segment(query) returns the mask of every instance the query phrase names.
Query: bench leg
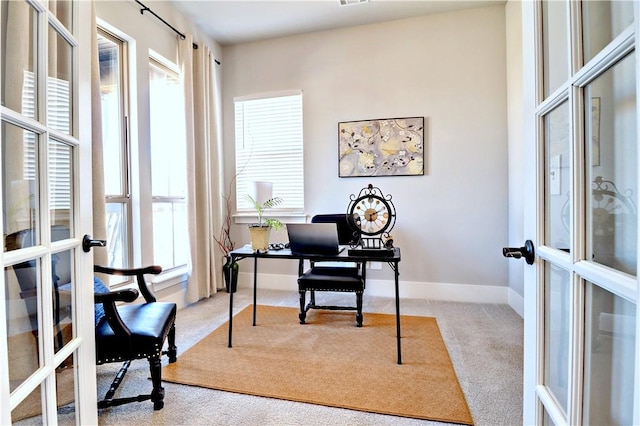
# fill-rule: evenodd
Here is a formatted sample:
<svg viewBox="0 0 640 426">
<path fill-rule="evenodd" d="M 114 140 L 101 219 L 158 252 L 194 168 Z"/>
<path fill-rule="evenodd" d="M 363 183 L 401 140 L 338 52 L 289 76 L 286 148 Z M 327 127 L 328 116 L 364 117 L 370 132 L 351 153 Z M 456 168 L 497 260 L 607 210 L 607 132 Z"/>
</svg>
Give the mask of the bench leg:
<svg viewBox="0 0 640 426">
<path fill-rule="evenodd" d="M 154 410 L 161 410 L 164 406 L 164 389 L 161 385 L 161 362 L 160 357 L 153 357 L 149 359 L 150 370 L 153 389 L 151 395 L 151 399 L 154 405 Z"/>
<path fill-rule="evenodd" d="M 168 345 L 168 349 L 166 353 L 169 359 L 169 363 L 174 363 L 177 359 L 177 347 L 175 343 L 176 335 L 175 324 L 173 324 L 170 329 L 167 339 Z"/>
</svg>

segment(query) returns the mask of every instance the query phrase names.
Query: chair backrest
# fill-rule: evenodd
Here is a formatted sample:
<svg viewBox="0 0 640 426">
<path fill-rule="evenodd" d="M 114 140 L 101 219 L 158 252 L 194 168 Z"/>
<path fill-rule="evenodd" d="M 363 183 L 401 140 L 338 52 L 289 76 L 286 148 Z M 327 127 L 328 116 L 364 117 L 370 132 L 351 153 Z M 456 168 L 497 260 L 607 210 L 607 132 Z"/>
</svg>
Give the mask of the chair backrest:
<svg viewBox="0 0 640 426">
<path fill-rule="evenodd" d="M 358 227 L 355 226 L 349 215 L 345 213 L 339 214 L 321 214 L 313 216 L 311 220 L 312 223 L 337 223 L 339 245 L 356 244 L 360 239 L 361 234 Z"/>
</svg>

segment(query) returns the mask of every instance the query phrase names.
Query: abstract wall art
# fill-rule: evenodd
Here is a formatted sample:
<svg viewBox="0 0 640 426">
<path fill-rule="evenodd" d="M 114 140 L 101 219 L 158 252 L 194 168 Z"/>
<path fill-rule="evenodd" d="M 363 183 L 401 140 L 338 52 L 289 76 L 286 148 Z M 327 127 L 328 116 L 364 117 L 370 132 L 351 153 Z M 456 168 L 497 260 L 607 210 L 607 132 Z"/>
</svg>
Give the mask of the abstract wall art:
<svg viewBox="0 0 640 426">
<path fill-rule="evenodd" d="M 366 120 L 345 122 L 338 123 L 339 158 L 339 177 L 409 176 L 424 175 L 424 117 L 410 117 Z"/>
</svg>

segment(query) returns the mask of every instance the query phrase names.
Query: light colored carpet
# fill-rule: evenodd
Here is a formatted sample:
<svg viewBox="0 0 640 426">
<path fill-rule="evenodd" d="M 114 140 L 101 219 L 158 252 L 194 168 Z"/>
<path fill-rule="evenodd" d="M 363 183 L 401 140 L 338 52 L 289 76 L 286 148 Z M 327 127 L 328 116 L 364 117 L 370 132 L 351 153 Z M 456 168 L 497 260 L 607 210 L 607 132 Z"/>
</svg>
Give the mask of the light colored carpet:
<svg viewBox="0 0 640 426">
<path fill-rule="evenodd" d="M 257 305 L 257 326 L 252 326 L 252 305 L 248 307 L 234 317 L 234 348 L 228 348 L 228 323 L 224 324 L 179 357 L 177 362 L 164 368 L 162 374 L 163 380 L 215 389 L 391 415 L 473 425 L 472 419 L 435 319 L 431 317 L 405 316 L 401 317 L 402 333 L 403 366 L 397 364 L 395 315 L 371 313 L 365 314 L 363 328 L 355 327 L 354 312 L 313 310 L 309 312 L 306 326 L 298 323 L 298 309 L 292 308 Z"/>
<path fill-rule="evenodd" d="M 459 381 L 465 395 L 476 426 L 509 426 L 522 424 L 522 385 L 523 321 L 509 306 L 502 304 L 461 303 L 420 299 L 401 299 L 401 311 L 403 315 L 431 316 L 436 318 Z M 378 414 L 234 393 L 165 382 L 165 409 L 153 412 L 153 404 L 148 401 L 99 410 L 99 426 L 152 425 L 309 426 L 443 426 L 447 423 Z M 179 356 L 228 320 L 229 297 L 227 293 L 218 293 L 212 297 L 180 310 L 177 317 L 177 343 Z M 134 395 L 148 392 L 151 388 L 148 364 L 144 359 L 133 363 L 119 391 L 120 395 Z M 258 304 L 297 307 L 299 302 L 297 291 L 258 290 Z M 377 297 L 364 295 L 364 312 L 396 313 L 394 298 Z M 98 395 L 103 396 L 121 365 L 115 363 L 98 366 Z M 238 312 L 253 302 L 252 288 L 240 288 L 234 297 L 234 312 Z M 319 302 L 325 304 L 338 304 L 353 295 L 325 293 Z M 75 426 L 76 420 L 73 413 L 59 413 L 58 424 Z M 42 425 L 41 421 L 37 417 L 15 423 L 19 425 Z"/>
</svg>

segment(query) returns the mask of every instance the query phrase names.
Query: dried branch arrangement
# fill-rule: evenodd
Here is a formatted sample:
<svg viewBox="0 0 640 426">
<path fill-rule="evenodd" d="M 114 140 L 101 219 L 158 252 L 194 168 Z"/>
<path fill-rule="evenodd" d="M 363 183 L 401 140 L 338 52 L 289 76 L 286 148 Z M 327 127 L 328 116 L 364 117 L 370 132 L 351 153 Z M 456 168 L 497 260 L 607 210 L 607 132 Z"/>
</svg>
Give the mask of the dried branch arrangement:
<svg viewBox="0 0 640 426">
<path fill-rule="evenodd" d="M 218 237 L 213 236 L 220 249 L 226 257 L 230 253 L 235 247 L 235 242 L 231 240 L 230 232 L 232 215 L 231 195 L 230 193 L 223 196 L 226 211 L 224 220 Z"/>
</svg>

